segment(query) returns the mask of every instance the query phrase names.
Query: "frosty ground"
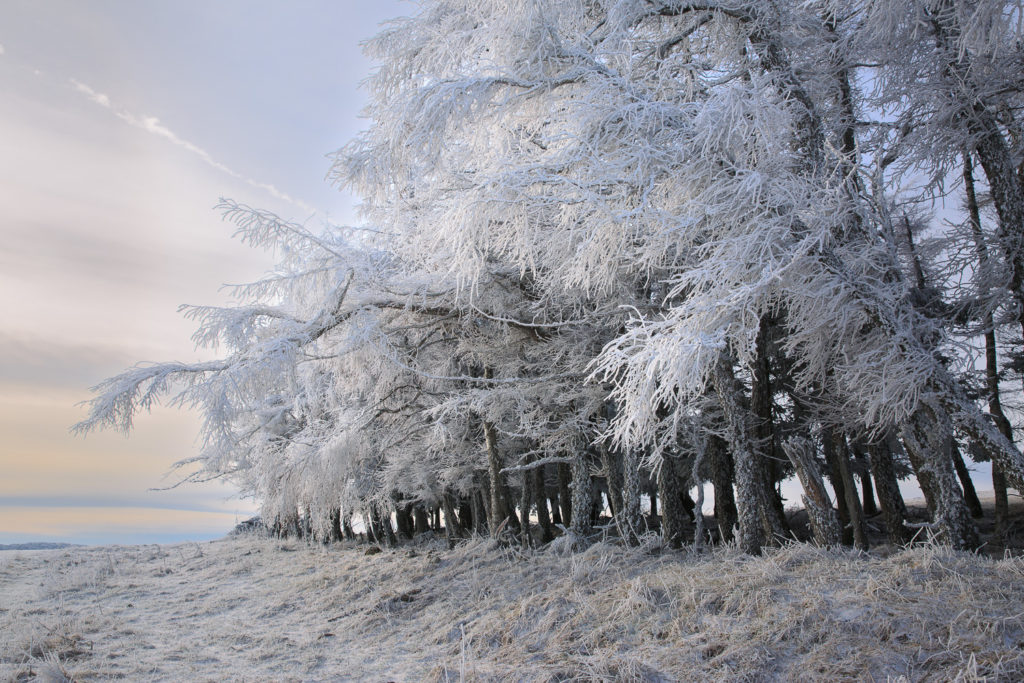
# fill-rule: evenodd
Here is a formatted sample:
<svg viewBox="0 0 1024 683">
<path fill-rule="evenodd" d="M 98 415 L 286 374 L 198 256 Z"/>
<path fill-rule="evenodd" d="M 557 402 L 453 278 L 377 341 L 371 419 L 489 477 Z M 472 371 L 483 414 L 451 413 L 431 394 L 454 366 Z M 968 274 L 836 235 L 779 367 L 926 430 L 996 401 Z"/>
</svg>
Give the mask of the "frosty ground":
<svg viewBox="0 0 1024 683">
<path fill-rule="evenodd" d="M 134 680 L 887 680 L 1020 679 L 1024 674 L 1024 558 L 974 555 L 927 545 L 906 549 L 879 548 L 870 554 L 824 550 L 795 542 L 753 558 L 723 547 L 702 555 L 659 551 L 653 538 L 641 549 L 600 542 L 579 554 L 564 553 L 557 542 L 544 550 L 524 553 L 484 539 L 469 540 L 451 550 L 440 540 L 428 540 L 368 555 L 366 545 L 323 546 L 249 536 L 198 544 L 96 547 L 41 551 L 10 551 L 0 555 L 0 680 L 85 680 L 115 678 Z"/>
</svg>

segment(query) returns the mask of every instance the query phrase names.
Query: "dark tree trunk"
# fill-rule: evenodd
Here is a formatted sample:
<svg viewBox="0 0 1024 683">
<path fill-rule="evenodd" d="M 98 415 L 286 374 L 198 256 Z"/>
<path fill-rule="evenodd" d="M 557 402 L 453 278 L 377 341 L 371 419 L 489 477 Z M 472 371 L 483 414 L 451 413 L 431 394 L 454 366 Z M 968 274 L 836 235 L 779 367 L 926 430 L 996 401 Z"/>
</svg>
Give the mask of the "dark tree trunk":
<svg viewBox="0 0 1024 683">
<path fill-rule="evenodd" d="M 561 513 L 560 498 L 556 491 L 555 495 L 549 498 L 551 506 L 552 521 L 554 525 L 565 526 Z"/>
<path fill-rule="evenodd" d="M 684 484 L 680 496 L 682 505 L 688 518 L 692 523 L 696 518 L 695 512 L 697 505 L 696 501 L 691 496 L 685 485 L 685 482 L 690 480 L 686 477 L 686 473 L 681 470 L 679 475 L 684 478 Z"/>
<path fill-rule="evenodd" d="M 371 528 L 373 533 L 374 541 L 382 546 L 392 547 L 398 543 L 391 523 L 390 514 L 384 514 L 375 508 L 370 514 Z"/>
<path fill-rule="evenodd" d="M 814 457 L 814 444 L 805 438 L 790 438 L 783 446 L 783 450 L 792 463 L 804 490 L 802 498 L 816 543 L 824 547 L 838 545 L 841 540 L 841 531 L 835 509 L 827 494 L 823 481 Z"/>
<path fill-rule="evenodd" d="M 934 516 L 936 511 L 935 502 L 939 499 L 940 493 L 934 480 L 932 472 L 925 467 L 925 461 L 917 448 L 912 448 L 907 444 L 904 436 L 904 450 L 914 472 L 918 484 L 922 491 L 930 515 Z"/>
<path fill-rule="evenodd" d="M 532 545 L 531 541 L 530 520 L 530 511 L 532 503 L 534 485 L 532 481 L 532 473 L 529 469 L 522 472 L 522 484 L 520 492 L 520 504 L 519 508 L 520 512 L 520 542 L 523 548 L 528 548 Z M 529 456 L 525 462 L 530 463 Z"/>
<path fill-rule="evenodd" d="M 342 540 L 341 516 L 341 512 L 339 508 L 333 508 L 330 512 L 330 520 L 331 524 L 330 529 L 330 542 L 337 542 Z"/>
<path fill-rule="evenodd" d="M 416 504 L 413 509 L 414 533 L 424 533 L 430 530 L 430 528 L 427 511 L 421 504 Z"/>
<path fill-rule="evenodd" d="M 479 535 L 483 535 L 487 533 L 487 523 L 484 500 L 484 493 L 480 490 L 474 490 L 471 494 L 471 499 L 473 507 L 473 524 L 474 532 Z"/>
<path fill-rule="evenodd" d="M 571 469 L 569 464 L 565 463 L 558 463 L 557 467 L 558 485 L 558 494 L 562 523 L 566 528 L 570 528 L 572 523 L 572 497 L 570 488 L 571 480 Z"/>
<path fill-rule="evenodd" d="M 381 520 L 386 542 L 389 547 L 393 547 L 397 545 L 397 539 L 395 535 L 391 520 L 390 511 L 389 511 L 382 515 L 382 520 Z"/>
<path fill-rule="evenodd" d="M 951 448 L 954 467 L 961 485 L 965 502 L 973 518 L 979 518 L 983 517 L 983 510 L 968 469 L 963 459 L 962 453 L 954 441 Z"/>
<path fill-rule="evenodd" d="M 733 488 L 733 462 L 725 441 L 717 435 L 710 435 L 707 440 L 708 456 L 711 462 L 712 482 L 714 489 L 714 510 L 720 538 L 724 543 L 732 540 L 738 517 Z"/>
<path fill-rule="evenodd" d="M 455 540 L 462 536 L 462 527 L 455 513 L 451 498 L 448 493 L 444 493 L 441 497 L 442 508 L 444 513 L 444 524 L 446 537 L 450 546 L 454 545 Z"/>
<path fill-rule="evenodd" d="M 605 497 L 597 482 L 591 479 L 591 487 L 592 493 L 590 510 L 589 510 L 591 526 L 597 525 L 600 521 L 601 515 L 605 507 Z"/>
<path fill-rule="evenodd" d="M 744 408 L 733 372 L 731 360 L 723 354 L 717 363 L 713 375 L 714 386 L 724 415 L 734 464 L 737 495 L 739 546 L 742 551 L 751 554 L 759 554 L 764 543 L 771 540 L 774 532 L 769 523 L 768 509 L 771 504 L 765 496 L 763 469 L 760 465 L 760 456 L 752 435 L 750 412 Z"/>
<path fill-rule="evenodd" d="M 977 531 L 967 509 L 961 490 L 957 483 L 952 460 L 952 429 L 947 416 L 940 407 L 923 402 L 902 428 L 904 444 L 926 497 L 930 496 L 929 507 L 933 512 L 933 528 L 940 540 L 958 549 L 973 549 L 978 545 Z"/>
<path fill-rule="evenodd" d="M 504 505 L 506 512 L 505 524 L 508 529 L 514 533 L 519 533 L 521 523 L 517 511 L 516 502 L 513 497 L 514 491 L 508 487 L 504 487 Z"/>
<path fill-rule="evenodd" d="M 858 459 L 861 470 L 859 474 L 862 490 L 862 506 L 865 516 L 872 517 L 878 514 L 879 510 L 876 504 L 869 466 L 862 452 L 859 452 Z"/>
<path fill-rule="evenodd" d="M 822 439 L 822 446 L 825 460 L 829 468 L 829 479 L 834 490 L 838 516 L 841 532 L 841 541 L 843 545 L 853 545 L 853 529 L 850 517 L 850 509 L 846 503 L 847 497 L 846 485 L 840 467 L 838 455 L 835 446 L 835 440 L 832 428 L 826 427 L 821 429 Z"/>
<path fill-rule="evenodd" d="M 549 515 L 548 500 L 546 493 L 545 468 L 543 465 L 533 470 L 533 477 L 534 495 L 536 502 L 538 521 L 541 531 L 541 543 L 548 543 L 554 538 L 551 520 Z M 524 473 L 525 477 L 530 473 Z"/>
<path fill-rule="evenodd" d="M 668 454 L 663 456 L 657 482 L 662 504 L 661 531 L 664 542 L 671 547 L 677 549 L 681 547 L 686 533 L 686 523 L 687 515 L 683 503 L 684 488 L 686 479 L 682 473 L 682 465 L 677 457 Z"/>
<path fill-rule="evenodd" d="M 367 541 L 372 544 L 375 543 L 382 543 L 377 539 L 381 529 L 378 528 L 377 521 L 372 513 L 364 516 L 364 524 L 366 532 Z"/>
<path fill-rule="evenodd" d="M 850 459 L 845 436 L 837 431 L 833 431 L 834 446 L 844 486 L 846 498 L 845 502 L 851 522 L 854 544 L 859 550 L 866 551 L 869 546 L 866 533 L 864 515 L 857 492 L 850 464 Z"/>
<path fill-rule="evenodd" d="M 410 504 L 397 508 L 396 513 L 396 522 L 398 535 L 404 538 L 412 538 L 414 531 L 414 525 L 412 515 L 412 510 L 413 506 Z"/>
<path fill-rule="evenodd" d="M 285 536 L 292 536 L 300 539 L 302 530 L 298 513 L 296 510 L 294 513 L 290 513 L 286 519 L 282 520 L 282 526 Z"/>
<path fill-rule="evenodd" d="M 886 439 L 868 447 L 870 462 L 889 542 L 895 545 L 901 545 L 908 539 L 907 530 L 904 524 L 906 509 L 899 488 L 893 460 L 894 454 L 890 445 L 896 438 L 889 434 Z"/>
<path fill-rule="evenodd" d="M 621 514 L 617 518 L 618 526 L 621 536 L 628 545 L 636 545 L 642 528 L 642 514 L 640 506 L 640 463 L 635 450 L 630 449 L 622 453 L 621 458 L 623 467 L 622 506 Z M 652 497 L 652 506 L 655 501 Z"/>
<path fill-rule="evenodd" d="M 492 423 L 484 421 L 483 425 L 488 462 L 489 484 L 489 503 L 488 516 L 492 535 L 498 534 L 502 524 L 508 518 L 507 509 L 505 503 L 504 478 L 501 472 L 502 465 L 497 446 L 497 433 Z"/>
<path fill-rule="evenodd" d="M 618 453 L 608 448 L 606 444 L 602 443 L 598 445 L 598 450 L 607 485 L 609 504 L 613 516 L 618 522 L 623 510 L 623 464 L 622 459 Z"/>
<path fill-rule="evenodd" d="M 994 530 L 995 537 L 1001 542 L 1005 542 L 1008 529 L 1008 505 L 1007 482 L 1000 466 L 997 462 L 992 462 L 992 476 L 994 495 L 994 515 L 995 519 Z"/>
<path fill-rule="evenodd" d="M 771 329 L 771 322 L 768 315 L 763 315 L 759 322 L 759 329 L 756 341 L 757 356 L 752 369 L 751 404 L 751 411 L 753 415 L 753 438 L 757 441 L 763 460 L 761 467 L 763 476 L 758 476 L 760 486 L 764 487 L 763 495 L 770 503 L 765 512 L 770 518 L 765 524 L 773 529 L 773 534 L 791 535 L 785 515 L 783 502 L 775 484 L 780 479 L 779 456 L 775 451 L 775 433 L 772 409 L 772 397 L 773 393 L 770 370 L 769 347 L 768 343 Z"/>
<path fill-rule="evenodd" d="M 592 482 L 585 452 L 580 451 L 573 458 L 570 464 L 571 482 L 571 500 L 570 529 L 578 537 L 582 538 L 588 536 L 591 532 L 590 514 L 593 501 Z"/>
<path fill-rule="evenodd" d="M 986 307 L 983 317 L 986 357 L 986 383 L 989 411 L 1000 433 L 1012 444 L 1014 431 L 1001 406 L 1001 395 L 998 370 L 998 356 L 993 315 L 990 308 Z M 969 218 L 982 278 L 990 268 L 988 254 L 981 226 L 980 213 L 975 190 L 971 152 L 963 153 L 964 166 L 963 170 Z M 1004 540 L 1007 527 L 1008 507 L 1007 482 L 998 459 L 993 454 L 992 461 L 992 476 L 994 496 L 995 535 L 997 539 Z"/>
</svg>

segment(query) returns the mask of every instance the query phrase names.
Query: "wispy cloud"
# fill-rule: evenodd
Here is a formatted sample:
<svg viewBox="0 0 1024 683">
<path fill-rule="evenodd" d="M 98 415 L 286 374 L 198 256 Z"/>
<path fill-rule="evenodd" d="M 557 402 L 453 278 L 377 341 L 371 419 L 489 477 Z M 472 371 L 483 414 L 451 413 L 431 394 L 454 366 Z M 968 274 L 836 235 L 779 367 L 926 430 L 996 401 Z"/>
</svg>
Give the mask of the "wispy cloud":
<svg viewBox="0 0 1024 683">
<path fill-rule="evenodd" d="M 0 44 L 0 56 L 4 55 L 6 52 L 5 48 L 4 48 L 3 44 Z"/>
<path fill-rule="evenodd" d="M 242 181 L 255 188 L 266 192 L 277 199 L 287 202 L 308 213 L 316 213 L 315 209 L 307 203 L 291 196 L 270 184 L 257 181 L 238 172 L 213 158 L 206 150 L 191 142 L 180 137 L 160 122 L 156 116 L 139 116 L 113 103 L 108 96 L 95 90 L 88 85 L 74 79 L 70 80 L 76 91 L 84 95 L 94 103 L 110 111 L 121 120 L 135 127 L 162 138 L 195 155 L 208 165 L 225 174 Z M 0 54 L 4 53 L 0 44 Z"/>
</svg>

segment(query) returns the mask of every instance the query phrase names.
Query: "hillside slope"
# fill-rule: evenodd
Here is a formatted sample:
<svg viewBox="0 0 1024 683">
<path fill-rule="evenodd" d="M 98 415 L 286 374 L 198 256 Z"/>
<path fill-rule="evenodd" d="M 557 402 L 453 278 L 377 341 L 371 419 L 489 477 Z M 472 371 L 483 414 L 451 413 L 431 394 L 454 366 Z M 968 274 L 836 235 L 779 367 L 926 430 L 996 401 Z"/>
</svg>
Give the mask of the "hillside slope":
<svg viewBox="0 0 1024 683">
<path fill-rule="evenodd" d="M 972 680 L 986 675 L 1006 679 L 1024 677 L 1024 558 L 996 560 L 929 547 L 899 551 L 887 557 L 831 552 L 795 544 L 753 559 L 723 548 L 701 557 L 673 553 L 653 554 L 598 543 L 577 556 L 562 556 L 554 549 L 525 556 L 479 539 L 449 550 L 432 543 L 365 556 L 365 547 L 322 547 L 250 537 L 195 544 L 10 552 L 0 557 L 0 680 L 44 678 L 159 680 L 495 679 L 502 680 L 872 679 L 905 676 L 911 680 Z"/>
</svg>

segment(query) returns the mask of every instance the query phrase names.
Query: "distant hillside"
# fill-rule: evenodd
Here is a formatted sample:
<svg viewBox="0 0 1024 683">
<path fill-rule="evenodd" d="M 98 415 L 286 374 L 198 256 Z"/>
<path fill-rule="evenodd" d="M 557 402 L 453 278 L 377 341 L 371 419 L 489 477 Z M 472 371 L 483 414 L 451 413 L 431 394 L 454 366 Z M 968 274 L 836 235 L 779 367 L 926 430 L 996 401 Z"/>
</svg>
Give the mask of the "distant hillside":
<svg viewBox="0 0 1024 683">
<path fill-rule="evenodd" d="M 79 544 L 43 542 L 31 542 L 29 543 L 7 544 L 0 544 L 0 551 L 11 550 L 46 550 L 59 549 L 71 547 L 83 547 Z"/>
</svg>

